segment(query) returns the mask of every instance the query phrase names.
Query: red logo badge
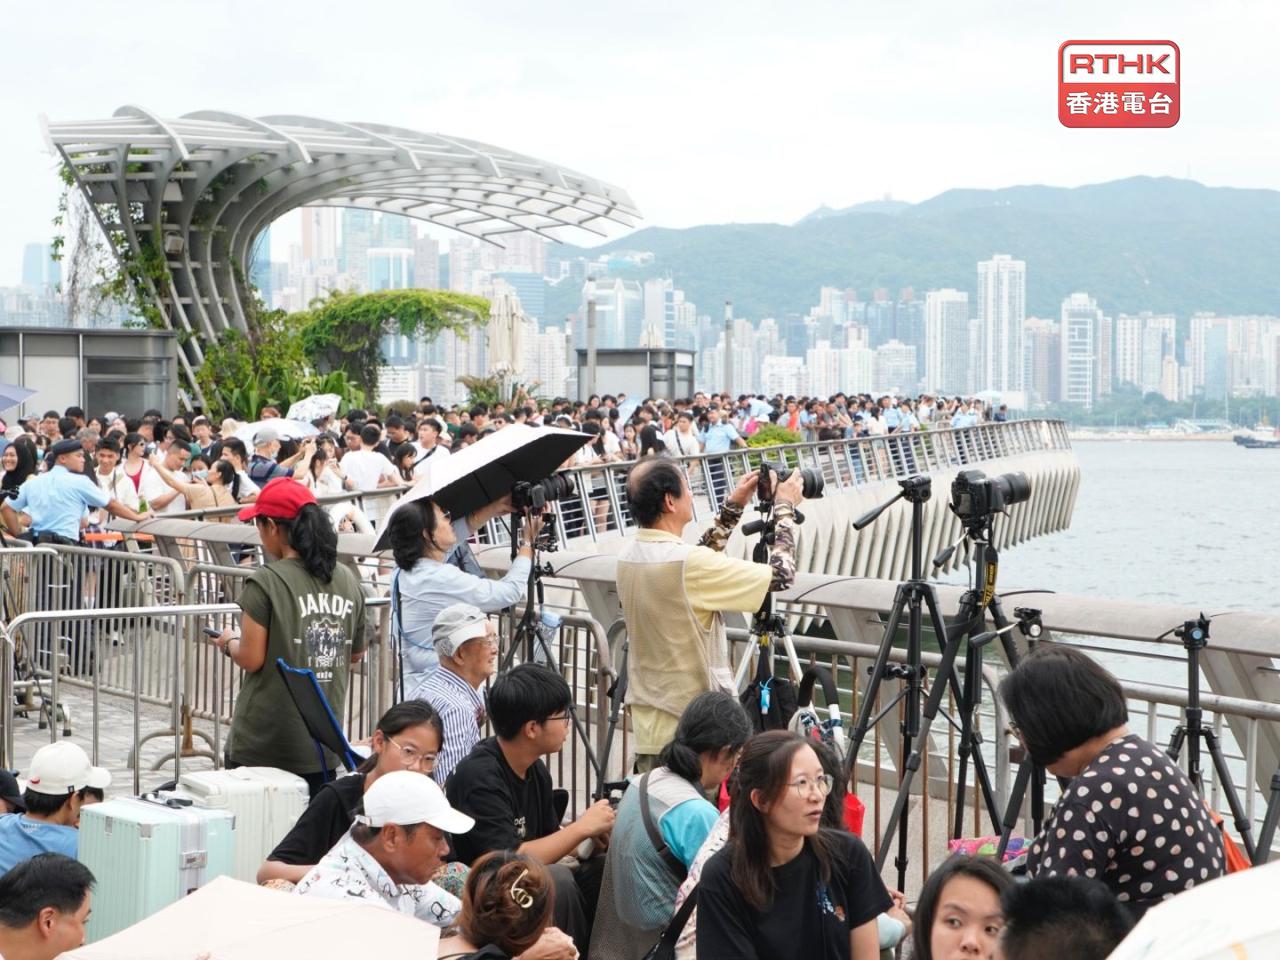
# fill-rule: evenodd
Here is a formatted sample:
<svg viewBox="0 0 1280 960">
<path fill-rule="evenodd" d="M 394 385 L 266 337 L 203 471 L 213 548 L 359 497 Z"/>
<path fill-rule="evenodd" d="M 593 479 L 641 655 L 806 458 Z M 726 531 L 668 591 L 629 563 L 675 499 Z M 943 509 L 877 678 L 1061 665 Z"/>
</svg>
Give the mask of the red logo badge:
<svg viewBox="0 0 1280 960">
<path fill-rule="evenodd" d="M 1171 41 L 1141 40 L 1069 40 L 1060 45 L 1058 109 L 1060 123 L 1075 128 L 1161 128 L 1175 126 L 1180 116 L 1180 55 L 1178 46 Z"/>
</svg>

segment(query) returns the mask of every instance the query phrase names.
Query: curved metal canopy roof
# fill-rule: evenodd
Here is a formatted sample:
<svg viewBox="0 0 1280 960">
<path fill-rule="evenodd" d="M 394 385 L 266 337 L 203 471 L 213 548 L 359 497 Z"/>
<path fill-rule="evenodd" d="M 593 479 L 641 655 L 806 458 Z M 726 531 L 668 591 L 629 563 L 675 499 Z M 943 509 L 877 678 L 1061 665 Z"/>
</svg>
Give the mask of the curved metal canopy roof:
<svg viewBox="0 0 1280 960">
<path fill-rule="evenodd" d="M 640 216 L 627 193 L 618 187 L 557 165 L 477 141 L 370 123 L 347 123 L 290 115 L 253 118 L 220 111 L 199 111 L 168 120 L 138 106 L 123 106 L 108 120 L 43 122 L 47 142 L 69 166 L 117 253 L 140 255 L 144 244 L 158 242 L 168 265 L 168 278 L 145 277 L 146 295 L 156 303 L 169 326 L 192 334 L 181 357 L 188 381 L 203 356 L 199 341 L 212 342 L 226 329 L 246 329 L 243 285 L 236 276 L 249 265 L 255 238 L 280 215 L 301 206 L 353 207 L 419 218 L 501 246 L 503 235 L 528 231 L 558 242 L 581 230 L 602 236 L 608 221 L 631 227 Z"/>
</svg>

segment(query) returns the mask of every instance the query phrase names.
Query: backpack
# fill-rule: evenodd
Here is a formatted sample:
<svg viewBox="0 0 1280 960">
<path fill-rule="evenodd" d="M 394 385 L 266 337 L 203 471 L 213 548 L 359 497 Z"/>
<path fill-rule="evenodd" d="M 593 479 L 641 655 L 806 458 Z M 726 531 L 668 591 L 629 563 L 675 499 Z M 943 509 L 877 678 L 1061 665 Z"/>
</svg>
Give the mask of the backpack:
<svg viewBox="0 0 1280 960">
<path fill-rule="evenodd" d="M 740 701 L 751 720 L 755 733 L 787 728 L 796 712 L 798 700 L 795 684 L 788 679 L 773 676 L 771 664 L 771 648 L 767 641 L 760 644 L 755 677 L 740 696 Z"/>
</svg>

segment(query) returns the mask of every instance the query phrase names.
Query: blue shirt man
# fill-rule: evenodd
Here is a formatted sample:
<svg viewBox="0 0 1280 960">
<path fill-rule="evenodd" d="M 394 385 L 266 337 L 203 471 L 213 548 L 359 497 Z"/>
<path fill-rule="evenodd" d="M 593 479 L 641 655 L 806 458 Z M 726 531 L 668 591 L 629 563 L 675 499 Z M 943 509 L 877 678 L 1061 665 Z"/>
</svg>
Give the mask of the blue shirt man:
<svg viewBox="0 0 1280 960">
<path fill-rule="evenodd" d="M 709 417 L 711 421 L 700 437 L 704 447 L 704 453 L 711 454 L 720 454 L 728 452 L 732 447 L 743 443 L 740 434 L 731 424 L 718 420 L 718 412 L 709 412 Z"/>
<path fill-rule="evenodd" d="M 78 852 L 78 822 L 82 803 L 80 791 L 87 787 L 105 791 L 112 779 L 107 770 L 93 766 L 82 748 L 66 740 L 43 747 L 35 753 L 27 772 L 28 782 L 23 798 L 26 812 L 0 816 L 0 876 L 18 863 L 42 853 L 58 853 L 75 858 Z"/>
<path fill-rule="evenodd" d="M 113 515 L 136 521 L 144 518 L 107 495 L 92 479 L 84 474 L 85 454 L 79 440 L 63 440 L 49 449 L 54 464 L 47 473 L 35 476 L 21 487 L 16 498 L 0 504 L 0 517 L 10 532 L 16 535 L 22 531 L 19 513 L 25 513 L 31 517 L 32 540 L 39 540 L 40 536 L 73 543 L 78 542 L 81 535 L 81 520 L 89 509 L 105 508 Z"/>
</svg>

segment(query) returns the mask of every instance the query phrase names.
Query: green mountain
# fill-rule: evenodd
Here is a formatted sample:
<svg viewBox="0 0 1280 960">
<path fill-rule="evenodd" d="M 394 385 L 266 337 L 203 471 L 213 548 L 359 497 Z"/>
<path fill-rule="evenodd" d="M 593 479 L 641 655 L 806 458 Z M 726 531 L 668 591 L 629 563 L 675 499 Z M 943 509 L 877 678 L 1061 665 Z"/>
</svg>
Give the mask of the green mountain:
<svg viewBox="0 0 1280 960">
<path fill-rule="evenodd" d="M 1147 310 L 1177 313 L 1184 323 L 1192 311 L 1211 310 L 1220 313 L 1280 313 L 1280 192 L 1213 187 L 1174 178 L 1137 177 L 1073 189 L 1023 185 L 997 190 L 951 190 L 918 204 L 873 203 L 840 210 L 821 208 L 795 224 L 719 224 L 680 229 L 649 227 L 599 248 L 557 250 L 568 257 L 631 250 L 652 251 L 654 263 L 621 273 L 633 279 L 669 275 L 702 312 L 718 315 L 725 299 L 733 300 L 736 314 L 754 319 L 804 311 L 817 302 L 820 286 L 853 287 L 864 300 L 877 288 L 913 287 L 920 298 L 926 290 L 947 287 L 975 292 L 977 262 L 1003 252 L 1027 262 L 1027 315 L 1058 317 L 1062 299 L 1074 291 L 1088 291 L 1109 314 Z M 577 312 L 580 291 L 563 282 L 551 291 L 548 316 Z"/>
</svg>

